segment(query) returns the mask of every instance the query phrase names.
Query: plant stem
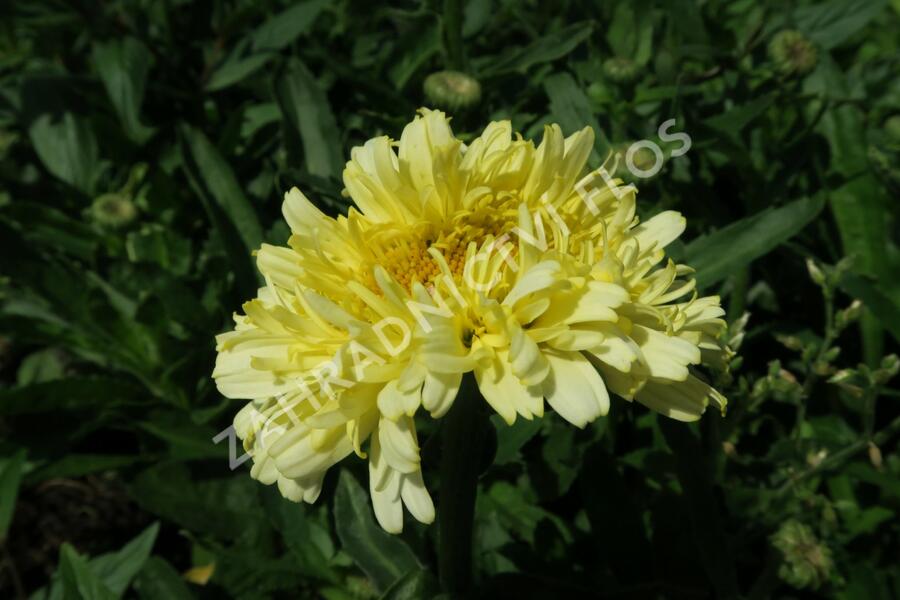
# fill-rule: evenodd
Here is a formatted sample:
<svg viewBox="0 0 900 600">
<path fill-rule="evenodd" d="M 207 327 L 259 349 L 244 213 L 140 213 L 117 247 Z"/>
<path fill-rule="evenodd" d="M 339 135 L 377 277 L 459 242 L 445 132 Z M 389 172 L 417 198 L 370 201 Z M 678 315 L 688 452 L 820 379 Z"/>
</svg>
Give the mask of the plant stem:
<svg viewBox="0 0 900 600">
<path fill-rule="evenodd" d="M 441 495 L 438 514 L 439 526 L 439 546 L 438 550 L 439 576 L 443 590 L 453 597 L 465 597 L 471 589 L 472 575 L 473 522 L 479 470 L 486 431 L 486 420 L 480 393 L 471 373 L 464 375 L 463 383 L 452 408 L 444 419 L 442 430 L 442 460 L 440 470 Z"/>
<path fill-rule="evenodd" d="M 464 70 L 465 67 L 464 60 L 462 40 L 462 4 L 461 0 L 444 0 L 443 21 L 443 28 L 445 49 L 447 57 L 447 63 L 450 68 L 454 70 Z"/>
<path fill-rule="evenodd" d="M 807 403 L 811 395 L 812 389 L 818 378 L 815 370 L 816 366 L 830 349 L 832 344 L 837 337 L 838 333 L 834 325 L 834 302 L 832 293 L 828 292 L 825 296 L 825 331 L 823 340 L 815 357 L 807 364 L 807 374 L 803 385 L 801 397 L 797 407 L 794 429 L 792 434 L 795 439 L 799 439 L 805 418 Z"/>
</svg>

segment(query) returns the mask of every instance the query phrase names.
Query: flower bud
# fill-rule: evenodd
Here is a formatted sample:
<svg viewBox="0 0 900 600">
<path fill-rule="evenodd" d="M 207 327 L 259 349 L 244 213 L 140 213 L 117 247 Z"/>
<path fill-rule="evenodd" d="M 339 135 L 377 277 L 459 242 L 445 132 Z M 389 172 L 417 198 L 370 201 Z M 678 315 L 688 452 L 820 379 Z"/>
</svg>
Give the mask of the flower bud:
<svg viewBox="0 0 900 600">
<path fill-rule="evenodd" d="M 900 358 L 894 353 L 883 358 L 879 369 L 876 370 L 873 374 L 873 378 L 876 384 L 882 385 L 891 380 L 900 370 Z"/>
<path fill-rule="evenodd" d="M 862 302 L 858 300 L 854 300 L 848 307 L 838 312 L 835 319 L 835 324 L 838 329 L 843 329 L 845 328 L 857 320 L 861 314 L 863 306 Z"/>
<path fill-rule="evenodd" d="M 782 580 L 796 588 L 804 588 L 817 589 L 828 580 L 834 567 L 830 549 L 819 541 L 808 526 L 794 520 L 789 520 L 782 525 L 776 534 L 772 536 L 772 545 L 782 553 L 783 562 L 778 571 L 779 576 Z"/>
<path fill-rule="evenodd" d="M 793 30 L 785 30 L 776 34 L 772 39 L 768 48 L 768 54 L 779 72 L 786 76 L 802 76 L 812 71 L 817 63 L 817 51 L 814 45 L 800 32 Z"/>
<path fill-rule="evenodd" d="M 813 281 L 815 283 L 820 286 L 825 286 L 826 280 L 825 276 L 823 272 L 819 266 L 811 259 L 807 259 L 806 264 L 810 277 Z"/>
<path fill-rule="evenodd" d="M 868 449 L 868 454 L 870 462 L 876 469 L 881 470 L 883 465 L 883 461 L 882 454 L 879 447 L 872 442 L 869 442 Z"/>
<path fill-rule="evenodd" d="M 424 92 L 429 101 L 436 106 L 451 111 L 463 110 L 479 104 L 481 97 L 481 87 L 479 82 L 471 76 L 461 72 L 448 70 L 431 73 L 424 81 Z"/>
<path fill-rule="evenodd" d="M 635 80 L 639 74 L 641 68 L 633 60 L 623 57 L 614 57 L 606 59 L 603 63 L 603 71 L 606 77 L 612 81 L 620 84 L 629 83 Z"/>
<path fill-rule="evenodd" d="M 95 199 L 90 209 L 90 214 L 94 221 L 102 226 L 115 229 L 125 227 L 133 222 L 137 216 L 137 208 L 128 195 L 119 193 L 108 193 L 100 196 Z"/>
</svg>

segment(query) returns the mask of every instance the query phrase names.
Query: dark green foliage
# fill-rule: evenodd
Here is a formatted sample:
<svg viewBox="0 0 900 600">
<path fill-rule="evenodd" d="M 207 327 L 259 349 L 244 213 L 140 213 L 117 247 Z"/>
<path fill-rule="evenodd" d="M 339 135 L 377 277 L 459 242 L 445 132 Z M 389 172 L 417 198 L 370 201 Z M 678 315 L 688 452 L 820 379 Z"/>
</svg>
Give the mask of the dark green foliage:
<svg viewBox="0 0 900 600">
<path fill-rule="evenodd" d="M 282 194 L 295 184 L 330 215 L 347 210 L 340 173 L 352 147 L 383 133 L 395 138 L 425 100 L 422 86 L 429 73 L 450 69 L 471 75 L 480 83 L 480 102 L 453 115 L 456 133 L 470 140 L 492 119 L 508 119 L 527 136 L 539 138 L 546 123 L 558 122 L 567 134 L 590 124 L 597 132 L 591 167 L 642 138 L 659 144 L 663 170 L 647 180 L 616 172 L 638 185 L 641 218 L 672 208 L 687 216 L 688 232 L 670 253 L 694 267 L 702 292 L 721 294 L 730 319 L 729 341 L 740 353 L 716 384 L 730 400 L 728 415 L 708 414 L 694 426 L 671 422 L 616 398 L 609 416 L 579 431 L 555 417 L 507 426 L 495 417 L 486 445 L 495 460 L 480 478 L 474 533 L 475 588 L 485 597 L 749 598 L 822 596 L 852 599 L 900 597 L 900 473 L 897 371 L 900 307 L 897 191 L 900 187 L 900 3 L 883 0 L 716 0 L 408 1 L 389 6 L 359 0 L 29 1 L 0 5 L 0 598 L 196 598 L 426 599 L 437 594 L 437 529 L 407 520 L 401 537 L 384 533 L 373 518 L 363 461 L 351 458 L 329 475 L 316 505 L 296 505 L 229 465 L 229 438 L 213 443 L 240 406 L 219 396 L 211 379 L 215 338 L 261 283 L 251 253 L 263 243 L 284 244 L 289 232 L 279 213 Z M 452 492 L 439 482 L 440 423 L 421 428 L 425 479 L 439 506 Z M 671 136 L 689 133 L 690 150 Z"/>
</svg>

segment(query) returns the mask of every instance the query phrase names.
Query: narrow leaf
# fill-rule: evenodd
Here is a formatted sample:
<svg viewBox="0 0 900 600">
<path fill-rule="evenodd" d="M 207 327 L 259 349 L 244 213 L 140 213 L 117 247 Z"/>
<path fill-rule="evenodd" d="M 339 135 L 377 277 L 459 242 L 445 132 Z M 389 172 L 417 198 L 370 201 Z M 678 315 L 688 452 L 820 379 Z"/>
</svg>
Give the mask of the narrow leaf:
<svg viewBox="0 0 900 600">
<path fill-rule="evenodd" d="M 306 165 L 310 174 L 323 177 L 338 178 L 343 166 L 342 155 L 339 142 L 340 138 L 336 122 L 325 94 L 314 77 L 302 62 L 295 60 L 288 71 L 277 81 L 277 93 L 281 109 L 288 122 L 294 127 L 301 137 Z"/>
<path fill-rule="evenodd" d="M 25 460 L 25 450 L 20 450 L 8 458 L 4 459 L 0 464 L 0 543 L 4 540 L 12 520 L 22 476 L 22 470 Z"/>
<path fill-rule="evenodd" d="M 702 288 L 718 282 L 758 258 L 766 254 L 799 232 L 821 212 L 825 201 L 818 197 L 799 199 L 779 208 L 772 208 L 738 221 L 710 234 L 700 237 L 685 246 L 686 263 L 696 270 L 697 285 Z"/>
</svg>

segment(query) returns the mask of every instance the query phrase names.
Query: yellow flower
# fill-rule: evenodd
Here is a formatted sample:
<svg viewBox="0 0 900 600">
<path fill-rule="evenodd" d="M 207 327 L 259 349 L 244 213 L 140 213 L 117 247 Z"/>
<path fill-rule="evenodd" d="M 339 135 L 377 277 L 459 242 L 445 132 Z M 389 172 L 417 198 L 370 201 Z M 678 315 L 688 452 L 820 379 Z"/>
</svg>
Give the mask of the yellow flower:
<svg viewBox="0 0 900 600">
<path fill-rule="evenodd" d="M 277 483 L 284 497 L 314 502 L 328 468 L 353 452 L 369 461 L 370 489 L 377 518 L 386 531 L 401 531 L 404 506 L 419 522 L 432 522 L 435 509 L 422 479 L 414 416 L 420 406 L 437 419 L 450 410 L 464 374 L 472 371 L 485 400 L 507 422 L 544 415 L 544 400 L 563 418 L 581 428 L 609 410 L 609 391 L 679 420 L 697 419 L 710 401 L 724 409 L 725 399 L 691 371 L 696 364 L 721 362 L 724 351 L 716 340 L 724 326 L 718 297 L 697 298 L 689 268 L 666 261 L 663 248 L 682 233 L 685 219 L 670 210 L 639 224 L 635 214 L 635 189 L 605 184 L 605 170 L 584 174 L 594 135 L 588 127 L 565 139 L 557 125 L 546 127 L 539 147 L 513 133 L 509 121 L 491 123 L 468 147 L 453 135 L 444 113 L 423 109 L 396 142 L 380 136 L 353 150 L 344 172 L 344 184 L 356 207 L 335 220 L 323 214 L 296 188 L 287 193 L 282 211 L 293 233 L 286 248 L 263 245 L 256 259 L 267 284 L 236 318 L 236 330 L 219 336 L 215 381 L 225 396 L 252 400 L 235 418 L 235 429 L 254 461 L 252 476 L 267 484 Z"/>
</svg>

